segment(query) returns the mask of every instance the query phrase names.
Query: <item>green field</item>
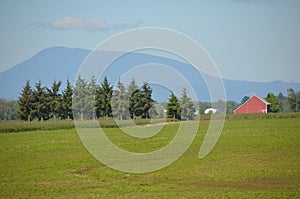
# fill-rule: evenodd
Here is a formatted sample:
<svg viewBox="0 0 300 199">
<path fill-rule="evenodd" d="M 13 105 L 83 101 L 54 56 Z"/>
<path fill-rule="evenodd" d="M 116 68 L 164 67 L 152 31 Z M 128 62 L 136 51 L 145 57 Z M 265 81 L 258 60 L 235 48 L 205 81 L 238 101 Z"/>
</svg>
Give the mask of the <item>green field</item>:
<svg viewBox="0 0 300 199">
<path fill-rule="evenodd" d="M 216 146 L 208 156 L 203 159 L 198 159 L 198 153 L 210 121 L 202 121 L 195 140 L 186 153 L 177 161 L 171 165 L 158 171 L 142 174 L 134 174 L 121 172 L 111 169 L 100 163 L 89 154 L 82 144 L 75 129 L 55 130 L 44 130 L 13 133 L 0 133 L 0 198 L 115 198 L 300 198 L 300 118 L 284 118 L 282 119 L 264 119 L 230 120 L 226 121 L 223 131 Z M 127 136 L 115 128 L 108 128 L 104 130 L 112 141 L 124 149 L 137 152 L 145 152 L 157 149 L 167 144 L 172 138 L 178 127 L 178 123 L 173 123 L 165 126 L 162 132 L 155 136 L 144 141 Z"/>
</svg>

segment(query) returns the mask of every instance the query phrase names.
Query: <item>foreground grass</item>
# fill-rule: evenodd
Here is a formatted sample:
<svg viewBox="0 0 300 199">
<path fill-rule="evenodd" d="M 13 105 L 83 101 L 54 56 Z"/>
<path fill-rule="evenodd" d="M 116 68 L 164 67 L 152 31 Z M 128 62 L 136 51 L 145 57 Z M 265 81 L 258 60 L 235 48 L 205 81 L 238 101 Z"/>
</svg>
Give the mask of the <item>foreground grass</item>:
<svg viewBox="0 0 300 199">
<path fill-rule="evenodd" d="M 55 197 L 78 198 L 211 198 L 215 197 L 232 198 L 300 198 L 300 118 L 294 118 L 284 119 L 238 120 L 226 121 L 223 132 L 216 146 L 210 154 L 204 159 L 198 159 L 199 149 L 203 140 L 209 121 L 202 121 L 197 136 L 192 145 L 184 155 L 173 164 L 159 171 L 143 174 L 130 174 L 113 170 L 96 161 L 86 150 L 79 139 L 75 129 L 47 131 L 34 131 L 5 134 L 0 134 L 0 198 L 51 198 Z M 124 149 L 137 152 L 145 152 L 155 150 L 167 144 L 172 139 L 178 127 L 178 123 L 165 126 L 162 132 L 155 136 L 144 141 L 140 139 L 131 138 L 115 128 L 109 128 L 105 130 L 110 139 Z"/>
</svg>

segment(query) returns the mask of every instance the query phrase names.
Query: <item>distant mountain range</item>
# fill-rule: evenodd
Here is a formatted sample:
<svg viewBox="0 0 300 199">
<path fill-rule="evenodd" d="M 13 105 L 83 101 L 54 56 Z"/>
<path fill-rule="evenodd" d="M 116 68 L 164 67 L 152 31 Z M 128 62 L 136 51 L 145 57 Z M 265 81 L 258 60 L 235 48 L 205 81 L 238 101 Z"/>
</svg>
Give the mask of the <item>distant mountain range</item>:
<svg viewBox="0 0 300 199">
<path fill-rule="evenodd" d="M 17 99 L 22 88 L 25 84 L 26 80 L 30 80 L 33 87 L 35 82 L 41 80 L 44 85 L 50 87 L 53 81 L 62 80 L 65 86 L 65 82 L 68 78 L 73 83 L 78 70 L 80 66 L 90 51 L 88 50 L 77 48 L 53 47 L 42 50 L 31 58 L 1 73 L 0 74 L 0 98 L 13 99 Z M 132 53 L 123 57 L 115 63 L 108 72 L 109 76 L 108 77 L 111 82 L 116 82 L 121 75 L 135 66 L 148 63 L 157 63 L 170 66 L 181 73 L 191 81 L 193 87 L 197 87 L 198 94 L 200 101 L 211 101 L 205 83 L 202 78 L 204 76 L 208 77 L 206 74 L 196 75 L 194 68 L 187 64 L 170 58 L 138 53 Z M 223 79 L 228 100 L 234 100 L 239 103 L 243 96 L 248 95 L 256 94 L 262 97 L 266 97 L 267 93 L 272 92 L 276 95 L 280 92 L 286 94 L 286 88 L 292 88 L 296 90 L 300 90 L 300 83 L 279 81 L 267 82 L 260 82 L 242 81 Z M 158 102 L 166 101 L 169 94 L 162 90 L 160 92 L 156 92 L 154 87 L 154 97 Z M 108 56 L 116 52 L 105 52 Z M 179 90 L 174 92 L 180 93 L 182 91 Z M 174 84 L 179 83 L 174 80 Z"/>
</svg>

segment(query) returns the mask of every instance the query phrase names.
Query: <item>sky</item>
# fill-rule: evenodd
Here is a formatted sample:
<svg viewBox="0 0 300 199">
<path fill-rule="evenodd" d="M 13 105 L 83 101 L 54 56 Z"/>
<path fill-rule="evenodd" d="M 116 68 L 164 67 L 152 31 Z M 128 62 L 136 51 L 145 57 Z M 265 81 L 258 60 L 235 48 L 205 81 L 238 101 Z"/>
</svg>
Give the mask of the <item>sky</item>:
<svg viewBox="0 0 300 199">
<path fill-rule="evenodd" d="M 135 28 L 154 27 L 168 28 L 182 33 L 192 38 L 205 48 L 218 67 L 222 76 L 227 79 L 256 81 L 265 82 L 278 80 L 300 82 L 300 0 L 220 0 L 160 1 L 156 0 L 148 1 L 139 0 L 117 1 L 113 0 L 101 1 L 73 1 L 69 0 L 61 1 L 50 1 L 29 0 L 25 1 L 11 0 L 1 0 L 0 5 L 0 72 L 5 70 L 31 57 L 43 49 L 56 46 L 62 46 L 76 48 L 92 49 L 98 44 L 109 37 L 121 32 Z"/>
</svg>

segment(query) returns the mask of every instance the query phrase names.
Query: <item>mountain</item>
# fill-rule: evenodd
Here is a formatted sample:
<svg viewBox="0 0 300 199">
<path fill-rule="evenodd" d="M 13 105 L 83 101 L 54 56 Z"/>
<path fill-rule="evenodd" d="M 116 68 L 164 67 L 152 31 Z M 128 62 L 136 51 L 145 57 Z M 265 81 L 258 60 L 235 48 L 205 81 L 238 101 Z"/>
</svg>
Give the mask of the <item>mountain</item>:
<svg viewBox="0 0 300 199">
<path fill-rule="evenodd" d="M 31 58 L 1 73 L 0 74 L 0 97 L 8 99 L 17 99 L 21 90 L 25 84 L 28 79 L 31 82 L 33 87 L 35 82 L 41 80 L 44 85 L 50 86 L 53 81 L 56 80 L 66 81 L 69 77 L 70 80 L 75 77 L 76 72 L 84 58 L 88 55 L 89 51 L 81 49 L 74 49 L 62 47 L 54 47 L 52 48 L 44 49 L 35 55 Z"/>
<path fill-rule="evenodd" d="M 41 80 L 44 85 L 50 87 L 53 81 L 61 80 L 64 88 L 67 78 L 73 83 L 78 70 L 86 57 L 91 51 L 78 48 L 54 47 L 42 50 L 31 58 L 1 73 L 0 74 L 0 98 L 13 99 L 17 99 L 21 90 L 25 84 L 26 80 L 30 80 L 33 88 L 37 81 Z M 111 82 L 116 82 L 122 75 L 136 66 L 151 63 L 157 63 L 170 66 L 191 82 L 194 89 L 196 87 L 198 99 L 202 101 L 210 101 L 210 96 L 208 92 L 203 78 L 209 78 L 207 74 L 199 73 L 192 67 L 188 64 L 169 58 L 139 53 L 130 53 L 113 62 L 109 68 L 105 73 Z M 228 100 L 234 100 L 239 103 L 243 96 L 255 94 L 265 97 L 267 93 L 272 92 L 276 95 L 280 92 L 286 93 L 286 88 L 293 88 L 298 91 L 300 90 L 300 83 L 279 81 L 265 82 L 238 81 L 233 80 L 223 79 Z M 166 101 L 169 95 L 169 89 L 162 86 L 153 85 L 154 97 L 157 101 Z M 182 87 L 180 81 L 172 80 L 177 96 L 181 93 Z M 101 52 L 107 58 L 115 56 L 117 52 Z M 148 74 L 144 74 L 140 78 L 146 80 Z"/>
<path fill-rule="evenodd" d="M 292 88 L 297 91 L 300 91 L 300 83 L 292 82 L 277 81 L 267 82 L 258 82 L 246 81 L 228 80 L 226 79 L 222 81 L 224 81 L 224 86 L 225 84 L 227 98 L 230 99 L 237 101 L 235 102 L 240 102 L 243 96 L 248 95 L 246 96 L 250 96 L 256 94 L 262 97 L 266 97 L 269 92 L 273 93 L 277 96 L 279 92 L 282 92 L 285 96 L 287 95 L 286 91 L 288 88 Z"/>
</svg>

